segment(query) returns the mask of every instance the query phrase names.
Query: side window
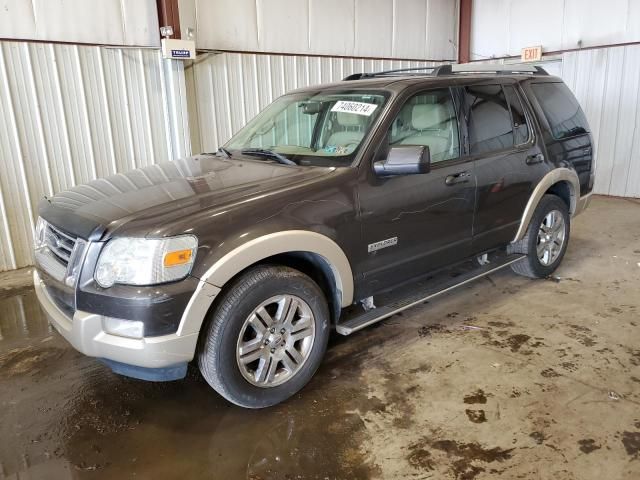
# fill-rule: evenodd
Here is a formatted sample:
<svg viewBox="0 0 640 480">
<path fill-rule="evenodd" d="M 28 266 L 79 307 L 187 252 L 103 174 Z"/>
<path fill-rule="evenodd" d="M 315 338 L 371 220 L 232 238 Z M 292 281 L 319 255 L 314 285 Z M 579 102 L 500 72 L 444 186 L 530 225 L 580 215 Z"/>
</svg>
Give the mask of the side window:
<svg viewBox="0 0 640 480">
<path fill-rule="evenodd" d="M 458 125 L 454 105 L 448 89 L 439 89 L 420 93 L 409 99 L 404 105 L 392 124 L 390 130 L 390 145 L 423 145 L 429 147 L 432 164 L 438 162 L 459 157 L 460 153 L 459 146 Z"/>
<path fill-rule="evenodd" d="M 509 110 L 501 85 L 490 85 L 488 86 L 465 87 L 465 111 L 468 124 L 470 154 L 477 154 L 500 150 L 514 146 L 513 128 Z"/>
<path fill-rule="evenodd" d="M 588 133 L 588 125 L 584 114 L 577 101 L 567 86 L 563 83 L 539 83 L 537 84 L 532 84 L 531 87 L 538 101 L 551 128 L 551 133 L 555 139 L 560 139 L 583 134 Z"/>
<path fill-rule="evenodd" d="M 522 103 L 513 86 L 504 86 L 504 90 L 511 112 L 515 144 L 520 145 L 526 143 L 529 139 L 529 126 L 528 126 Z"/>
</svg>

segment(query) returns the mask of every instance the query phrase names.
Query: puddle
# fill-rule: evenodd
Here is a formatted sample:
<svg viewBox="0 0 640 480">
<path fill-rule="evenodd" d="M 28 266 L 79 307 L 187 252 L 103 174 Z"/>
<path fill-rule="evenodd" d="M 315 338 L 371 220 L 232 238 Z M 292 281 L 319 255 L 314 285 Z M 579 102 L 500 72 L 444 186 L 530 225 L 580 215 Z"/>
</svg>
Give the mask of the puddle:
<svg viewBox="0 0 640 480">
<path fill-rule="evenodd" d="M 245 478 L 249 479 L 330 478 L 368 479 L 376 469 L 358 449 L 364 433 L 363 420 L 355 411 L 365 411 L 370 405 L 357 383 L 358 369 L 349 369 L 336 379 L 328 361 L 304 391 L 282 405 L 266 410 L 245 410 L 229 404 L 216 394 L 191 366 L 187 379 L 169 383 L 152 383 L 116 376 L 99 363 L 76 352 L 56 333 L 52 333 L 32 291 L 0 300 L 0 401 L 3 411 L 0 427 L 0 476 L 27 475 L 40 478 L 117 478 L 137 475 L 147 478 Z M 349 356 L 349 349 L 338 340 L 330 356 Z"/>
<path fill-rule="evenodd" d="M 17 340 L 28 339 L 37 339 L 45 337 L 52 334 L 53 330 L 49 325 L 40 308 L 34 290 L 21 290 L 18 294 L 10 297 L 0 298 L 0 348 L 5 349 L 7 344 Z"/>
</svg>

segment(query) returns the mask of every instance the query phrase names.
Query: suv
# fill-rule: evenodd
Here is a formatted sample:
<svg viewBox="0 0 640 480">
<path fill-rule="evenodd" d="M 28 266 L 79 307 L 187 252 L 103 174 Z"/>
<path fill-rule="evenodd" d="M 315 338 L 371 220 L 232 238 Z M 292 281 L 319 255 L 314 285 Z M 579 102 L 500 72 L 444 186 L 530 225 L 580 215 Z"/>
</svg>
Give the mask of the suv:
<svg viewBox="0 0 640 480">
<path fill-rule="evenodd" d="M 38 298 L 55 328 L 79 351 L 102 360 L 116 373 L 157 382 L 185 377 L 188 363 L 195 359 L 206 381 L 227 400 L 248 408 L 268 407 L 288 398 L 309 382 L 322 360 L 332 328 L 344 336 L 467 282 L 510 265 L 515 272 L 534 278 L 548 277 L 559 265 L 567 248 L 571 219 L 587 206 L 595 179 L 592 140 L 583 112 L 564 82 L 535 66 L 501 68 L 473 65 L 438 66 L 429 72 L 408 70 L 352 75 L 341 82 L 297 90 L 278 98 L 215 153 L 150 166 L 81 185 L 41 201 L 36 231 L 34 281 Z"/>
</svg>

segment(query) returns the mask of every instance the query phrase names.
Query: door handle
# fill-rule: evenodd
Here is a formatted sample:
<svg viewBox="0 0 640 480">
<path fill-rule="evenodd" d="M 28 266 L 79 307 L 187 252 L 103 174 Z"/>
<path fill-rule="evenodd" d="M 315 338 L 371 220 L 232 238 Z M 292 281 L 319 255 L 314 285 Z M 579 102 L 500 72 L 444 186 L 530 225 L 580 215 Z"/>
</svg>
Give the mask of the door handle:
<svg viewBox="0 0 640 480">
<path fill-rule="evenodd" d="M 532 165 L 542 163 L 544 160 L 544 155 L 541 153 L 536 153 L 538 154 L 528 155 L 526 158 L 525 163 L 528 165 Z"/>
<path fill-rule="evenodd" d="M 450 175 L 445 178 L 445 184 L 448 186 L 452 186 L 456 184 L 469 182 L 471 176 L 468 171 L 465 171 Z"/>
</svg>

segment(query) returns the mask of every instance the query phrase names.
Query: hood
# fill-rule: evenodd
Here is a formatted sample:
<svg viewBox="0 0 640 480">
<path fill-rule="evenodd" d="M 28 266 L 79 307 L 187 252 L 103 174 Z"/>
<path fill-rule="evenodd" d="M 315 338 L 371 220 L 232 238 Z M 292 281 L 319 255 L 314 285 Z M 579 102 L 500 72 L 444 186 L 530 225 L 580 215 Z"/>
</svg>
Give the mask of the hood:
<svg viewBox="0 0 640 480">
<path fill-rule="evenodd" d="M 221 208 L 250 197 L 267 194 L 330 173 L 333 168 L 287 166 L 260 160 L 241 158 L 227 159 L 210 155 L 201 155 L 179 160 L 157 164 L 83 184 L 44 200 L 40 203 L 39 213 L 45 220 L 70 233 L 89 240 L 98 240 L 133 221 L 148 218 L 151 223 L 164 223 L 170 219 L 172 212 L 184 216 L 185 212 Z"/>
</svg>

